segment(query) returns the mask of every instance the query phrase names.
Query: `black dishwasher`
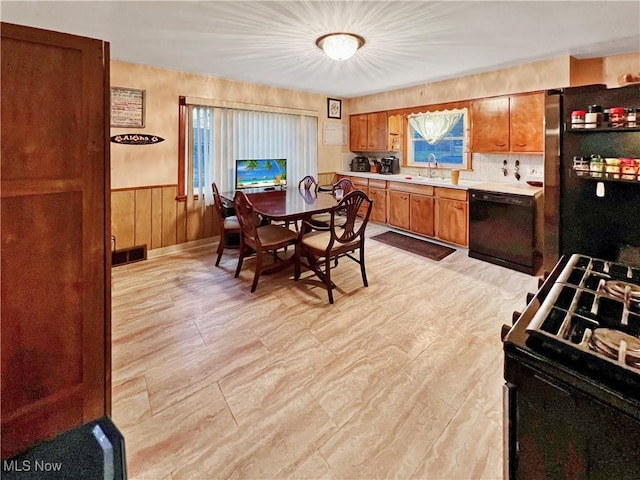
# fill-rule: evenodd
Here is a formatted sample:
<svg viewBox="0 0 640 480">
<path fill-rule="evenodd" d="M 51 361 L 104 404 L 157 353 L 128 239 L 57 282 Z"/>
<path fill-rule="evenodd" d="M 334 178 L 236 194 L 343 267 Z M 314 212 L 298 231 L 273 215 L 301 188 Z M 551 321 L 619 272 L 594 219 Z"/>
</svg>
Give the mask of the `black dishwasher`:
<svg viewBox="0 0 640 480">
<path fill-rule="evenodd" d="M 537 197 L 530 195 L 522 195 L 507 193 L 500 193 L 470 189 L 469 240 L 469 256 L 475 258 L 533 275 L 537 273 L 540 263 L 540 255 L 536 248 L 536 209 Z"/>
</svg>

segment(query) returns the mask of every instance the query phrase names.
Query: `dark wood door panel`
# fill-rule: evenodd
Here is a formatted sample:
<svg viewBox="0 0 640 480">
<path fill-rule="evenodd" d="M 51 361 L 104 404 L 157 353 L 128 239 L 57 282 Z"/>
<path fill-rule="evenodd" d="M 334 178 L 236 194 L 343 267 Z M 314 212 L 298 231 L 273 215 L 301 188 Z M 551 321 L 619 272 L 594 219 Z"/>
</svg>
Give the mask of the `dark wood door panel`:
<svg viewBox="0 0 640 480">
<path fill-rule="evenodd" d="M 67 159 L 75 158 L 80 154 L 87 139 L 82 110 L 83 78 L 81 74 L 83 57 L 82 52 L 72 48 L 54 48 L 50 46 L 3 38 L 2 51 L 2 61 L 3 97 L 12 98 L 12 102 L 1 102 L 3 154 L 16 159 L 3 164 L 2 179 L 31 179 L 46 178 L 53 179 L 75 177 L 79 175 L 81 164 Z M 14 129 L 14 125 L 24 125 L 30 128 Z M 57 119 L 52 123 L 51 118 Z"/>
<path fill-rule="evenodd" d="M 103 41 L 2 23 L 1 60 L 1 183 L 0 258 L 3 276 L 1 288 L 2 312 L 0 360 L 2 457 L 12 455 L 61 432 L 109 413 L 110 399 L 110 304 L 109 177 L 109 45 Z"/>
<path fill-rule="evenodd" d="M 84 286 L 82 281 L 83 253 L 77 239 L 82 237 L 82 196 L 78 191 L 64 194 L 3 198 L 1 206 L 2 252 L 2 276 L 10 281 L 2 283 L 2 307 L 4 320 L 1 325 L 2 347 L 2 414 L 10 414 L 27 403 L 43 399 L 58 392 L 82 383 L 83 344 L 82 327 L 85 299 Z M 9 280 L 20 279 L 19 289 Z"/>
</svg>

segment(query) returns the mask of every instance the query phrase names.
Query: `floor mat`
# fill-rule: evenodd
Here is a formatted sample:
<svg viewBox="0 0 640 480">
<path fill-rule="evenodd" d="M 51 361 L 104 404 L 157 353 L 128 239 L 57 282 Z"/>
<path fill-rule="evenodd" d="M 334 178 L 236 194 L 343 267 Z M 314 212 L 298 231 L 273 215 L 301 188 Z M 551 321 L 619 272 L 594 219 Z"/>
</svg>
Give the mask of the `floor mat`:
<svg viewBox="0 0 640 480">
<path fill-rule="evenodd" d="M 370 239 L 419 255 L 423 256 L 435 261 L 439 261 L 455 251 L 455 249 L 436 244 L 426 240 L 421 240 L 394 232 L 388 231 L 381 234 L 370 237 Z"/>
</svg>

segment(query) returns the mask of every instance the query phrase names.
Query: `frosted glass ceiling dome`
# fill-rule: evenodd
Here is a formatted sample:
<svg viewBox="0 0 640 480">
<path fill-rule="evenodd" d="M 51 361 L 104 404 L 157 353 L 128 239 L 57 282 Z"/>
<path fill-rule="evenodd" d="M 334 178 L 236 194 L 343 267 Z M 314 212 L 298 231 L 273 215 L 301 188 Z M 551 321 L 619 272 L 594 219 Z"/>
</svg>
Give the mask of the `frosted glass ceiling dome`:
<svg viewBox="0 0 640 480">
<path fill-rule="evenodd" d="M 364 38 L 358 35 L 349 33 L 332 33 L 321 36 L 316 40 L 316 44 L 320 49 L 324 51 L 326 55 L 335 60 L 340 61 L 346 60 L 354 55 L 357 50 L 363 46 L 365 42 Z"/>
</svg>

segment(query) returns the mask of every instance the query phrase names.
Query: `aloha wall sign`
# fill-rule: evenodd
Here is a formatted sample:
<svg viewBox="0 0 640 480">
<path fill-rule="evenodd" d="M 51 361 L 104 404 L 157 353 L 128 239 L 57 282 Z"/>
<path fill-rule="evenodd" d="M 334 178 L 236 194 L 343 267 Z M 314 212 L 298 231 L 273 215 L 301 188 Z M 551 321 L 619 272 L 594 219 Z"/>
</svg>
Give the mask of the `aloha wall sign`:
<svg viewBox="0 0 640 480">
<path fill-rule="evenodd" d="M 150 145 L 154 144 L 159 143 L 165 140 L 165 139 L 156 135 L 136 133 L 132 133 L 130 134 L 120 134 L 111 136 L 111 142 L 113 143 L 125 145 Z"/>
</svg>

